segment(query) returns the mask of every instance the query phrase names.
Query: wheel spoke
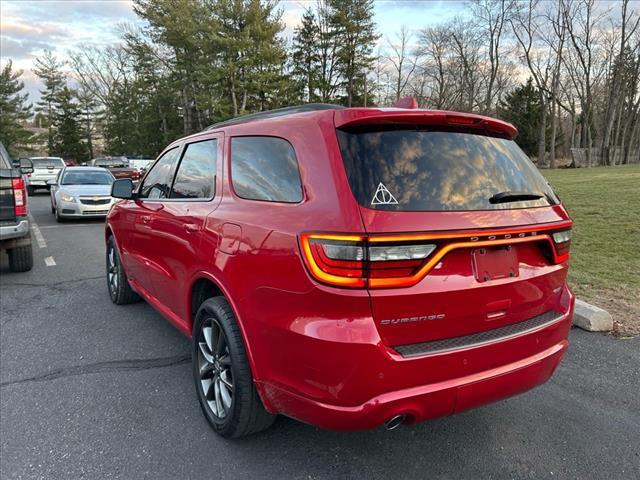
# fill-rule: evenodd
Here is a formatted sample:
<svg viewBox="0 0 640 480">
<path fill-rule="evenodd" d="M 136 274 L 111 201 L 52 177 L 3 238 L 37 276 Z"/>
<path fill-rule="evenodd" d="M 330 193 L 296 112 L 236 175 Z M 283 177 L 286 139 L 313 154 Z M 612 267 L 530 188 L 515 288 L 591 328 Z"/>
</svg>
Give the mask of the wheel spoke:
<svg viewBox="0 0 640 480">
<path fill-rule="evenodd" d="M 199 348 L 201 353 L 206 361 L 206 362 L 211 363 L 214 361 L 209 349 L 205 342 L 199 342 Z"/>
<path fill-rule="evenodd" d="M 213 338 L 212 340 L 213 331 L 212 327 L 205 327 L 202 331 L 205 340 L 209 355 L 212 355 L 214 351 L 213 346 Z"/>
<path fill-rule="evenodd" d="M 215 400 L 218 412 L 218 416 L 223 417 L 222 413 L 224 412 L 224 409 L 221 396 L 219 378 L 216 378 L 216 380 L 214 380 L 214 384 Z"/>
<path fill-rule="evenodd" d="M 228 411 L 231 406 L 232 399 L 231 397 L 231 393 L 229 389 L 222 379 L 222 376 L 220 379 L 219 385 L 220 393 L 225 411 Z"/>
<path fill-rule="evenodd" d="M 233 384 L 230 378 L 230 374 L 228 370 L 225 370 L 221 372 L 220 377 L 221 381 L 229 390 L 233 391 Z"/>
</svg>

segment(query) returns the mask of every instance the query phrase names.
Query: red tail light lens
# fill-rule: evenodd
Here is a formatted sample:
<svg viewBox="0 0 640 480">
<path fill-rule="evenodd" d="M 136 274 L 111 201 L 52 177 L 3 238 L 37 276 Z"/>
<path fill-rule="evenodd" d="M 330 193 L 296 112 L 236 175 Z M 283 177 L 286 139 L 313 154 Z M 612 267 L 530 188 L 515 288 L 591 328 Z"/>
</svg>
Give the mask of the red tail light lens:
<svg viewBox="0 0 640 480">
<path fill-rule="evenodd" d="M 16 216 L 24 216 L 28 214 L 27 205 L 27 198 L 25 185 L 24 181 L 21 177 L 12 179 L 12 184 L 14 195 L 14 207 Z"/>
<path fill-rule="evenodd" d="M 424 264 L 427 258 L 436 248 L 436 244 L 422 244 L 413 242 L 408 244 L 370 244 L 365 236 L 308 234 L 302 234 L 300 239 L 306 265 L 315 278 L 324 283 L 339 286 L 356 288 L 397 287 L 406 285 L 408 277 L 412 277 Z"/>
<path fill-rule="evenodd" d="M 306 264 L 312 275 L 321 282 L 336 286 L 356 288 L 362 288 L 366 286 L 364 271 L 365 267 L 364 256 L 364 236 L 354 235 L 327 235 L 301 234 L 300 239 L 301 247 Z"/>
<path fill-rule="evenodd" d="M 569 255 L 571 240 L 571 229 L 566 229 L 568 230 L 564 230 L 553 232 L 552 236 L 554 243 L 557 260 L 559 262 L 567 260 Z"/>
</svg>

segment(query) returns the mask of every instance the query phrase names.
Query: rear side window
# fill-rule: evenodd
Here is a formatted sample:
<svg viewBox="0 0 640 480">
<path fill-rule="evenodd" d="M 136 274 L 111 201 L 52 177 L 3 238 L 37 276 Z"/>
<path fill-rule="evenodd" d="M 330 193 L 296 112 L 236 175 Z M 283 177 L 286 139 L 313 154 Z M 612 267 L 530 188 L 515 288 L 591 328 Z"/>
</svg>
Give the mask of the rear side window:
<svg viewBox="0 0 640 480">
<path fill-rule="evenodd" d="M 398 129 L 394 130 L 360 131 L 337 131 L 340 148 L 351 188 L 358 202 L 367 208 L 396 211 L 436 211 L 491 210 L 546 206 L 558 203 L 558 199 L 544 178 L 515 142 L 510 140 L 463 132 Z M 503 192 L 514 192 L 541 195 L 540 199 L 490 203 L 492 196 Z"/>
<path fill-rule="evenodd" d="M 199 199 L 210 199 L 214 197 L 217 153 L 217 144 L 216 140 L 209 140 L 205 141 L 188 144 L 178 168 L 175 178 L 171 194 L 171 198 Z"/>
<path fill-rule="evenodd" d="M 302 190 L 297 160 L 294 150 L 290 143 L 283 139 L 274 137 L 236 137 L 232 138 L 231 151 L 231 175 L 234 191 L 240 197 L 247 199 L 277 202 L 296 203 L 302 201 Z"/>
<path fill-rule="evenodd" d="M 139 198 L 159 199 L 163 199 L 168 197 L 178 158 L 179 148 L 174 148 L 165 153 L 155 164 L 151 170 L 147 174 L 139 191 Z"/>
</svg>

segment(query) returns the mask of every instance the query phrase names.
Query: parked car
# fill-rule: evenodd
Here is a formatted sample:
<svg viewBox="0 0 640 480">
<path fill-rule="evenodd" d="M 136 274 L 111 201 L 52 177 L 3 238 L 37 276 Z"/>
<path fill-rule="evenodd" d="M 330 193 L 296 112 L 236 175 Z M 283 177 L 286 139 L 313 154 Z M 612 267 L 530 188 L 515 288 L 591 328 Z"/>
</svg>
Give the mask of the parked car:
<svg viewBox="0 0 640 480">
<path fill-rule="evenodd" d="M 65 167 L 65 163 L 61 157 L 29 157 L 33 165 L 33 172 L 27 176 L 27 186 L 29 195 L 33 195 L 36 189 L 43 188 L 50 189 L 47 182 L 57 176 L 61 169 Z"/>
<path fill-rule="evenodd" d="M 15 168 L 5 146 L 0 142 L 0 250 L 8 253 L 10 270 L 14 272 L 23 272 L 33 269 L 33 256 L 28 215 L 27 194 L 24 176 L 32 172 L 33 168 L 30 160 L 26 158 L 20 159 L 19 167 Z"/>
<path fill-rule="evenodd" d="M 51 210 L 58 222 L 70 218 L 80 218 L 105 217 L 114 201 L 110 194 L 111 186 L 115 179 L 109 170 L 99 167 L 87 167 L 78 166 L 74 167 L 67 167 L 61 170 L 57 178 L 49 182 L 51 189 Z"/>
<path fill-rule="evenodd" d="M 114 205 L 106 221 L 107 284 L 112 301 L 122 305 L 142 297 L 191 339 L 195 389 L 205 417 L 220 435 L 233 438 L 267 428 L 277 413 L 333 430 L 359 430 L 385 425 L 388 429 L 462 411 L 528 390 L 549 379 L 567 348 L 575 298 L 566 283 L 572 222 L 553 190 L 513 140 L 518 131 L 509 123 L 473 114 L 413 109 L 346 108 L 323 105 L 309 105 L 244 116 L 171 143 L 155 162 L 136 190 L 128 179 L 114 181 L 112 195 L 125 200 Z"/>
<path fill-rule="evenodd" d="M 148 167 L 153 163 L 154 159 L 133 157 L 128 157 L 129 167 L 134 168 L 140 172 L 142 176 Z"/>
<path fill-rule="evenodd" d="M 115 178 L 129 178 L 134 181 L 138 181 L 140 177 L 140 173 L 137 169 L 130 167 L 126 157 L 101 157 L 92 160 L 90 164 L 92 166 L 105 168 L 109 169 Z"/>
</svg>

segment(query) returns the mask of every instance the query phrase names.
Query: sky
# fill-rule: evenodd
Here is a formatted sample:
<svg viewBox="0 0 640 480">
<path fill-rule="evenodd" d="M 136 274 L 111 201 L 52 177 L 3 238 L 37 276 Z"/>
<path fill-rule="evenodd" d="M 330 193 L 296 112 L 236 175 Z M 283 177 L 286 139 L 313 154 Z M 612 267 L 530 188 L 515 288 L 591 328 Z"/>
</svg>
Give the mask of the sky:
<svg viewBox="0 0 640 480">
<path fill-rule="evenodd" d="M 119 26 L 129 23 L 143 24 L 133 11 L 131 0 L 0 0 L 0 55 L 2 66 L 11 58 L 14 68 L 24 70 L 22 78 L 31 102 L 37 101 L 42 84 L 31 70 L 34 59 L 43 54 L 44 50 L 51 50 L 59 59 L 64 60 L 68 51 L 82 45 L 108 45 L 120 41 Z M 375 2 L 375 18 L 382 42 L 394 38 L 395 33 L 404 25 L 413 30 L 445 21 L 465 12 L 464 2 L 453 0 L 381 0 Z M 306 7 L 315 4 L 315 0 L 281 0 L 279 4 L 283 12 L 284 35 L 290 38 Z"/>
</svg>

